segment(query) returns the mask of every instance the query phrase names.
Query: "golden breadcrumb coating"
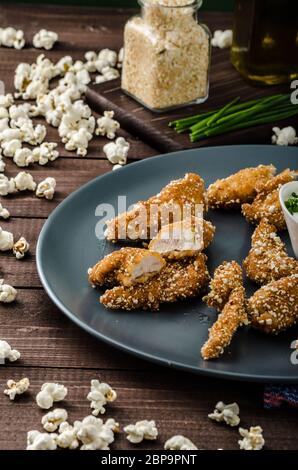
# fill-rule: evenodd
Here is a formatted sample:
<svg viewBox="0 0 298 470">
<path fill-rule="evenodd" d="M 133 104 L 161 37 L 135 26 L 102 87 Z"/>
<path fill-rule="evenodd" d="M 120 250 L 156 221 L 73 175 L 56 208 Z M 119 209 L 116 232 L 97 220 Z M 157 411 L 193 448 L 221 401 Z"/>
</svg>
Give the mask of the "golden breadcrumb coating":
<svg viewBox="0 0 298 470">
<path fill-rule="evenodd" d="M 199 252 L 208 247 L 214 238 L 215 228 L 213 224 L 209 221 L 203 220 L 196 217 L 192 217 L 189 219 L 166 225 L 161 228 L 156 237 L 151 240 L 148 247 L 149 249 L 159 253 L 163 256 L 169 259 L 177 259 L 194 256 Z"/>
<path fill-rule="evenodd" d="M 159 310 L 160 303 L 165 303 L 174 302 L 188 298 L 197 296 L 205 290 L 209 280 L 208 270 L 206 264 L 206 256 L 200 252 L 196 257 L 177 261 L 169 261 L 158 275 L 150 279 L 145 283 L 141 285 L 136 285 L 129 287 L 118 286 L 106 291 L 100 298 L 100 302 L 108 308 L 113 309 L 133 310 L 138 309 L 149 310 L 154 311 Z"/>
<path fill-rule="evenodd" d="M 273 165 L 260 165 L 257 167 L 245 168 L 226 178 L 217 180 L 208 187 L 207 194 L 208 205 L 212 208 L 239 208 L 243 203 L 252 201 L 257 193 L 256 188 L 262 188 L 265 183 L 272 178 L 276 170 Z"/>
<path fill-rule="evenodd" d="M 151 277 L 157 274 L 165 266 L 165 261 L 160 254 L 149 251 L 145 249 L 130 247 L 125 247 L 108 255 L 97 263 L 94 267 L 88 270 L 89 280 L 92 285 L 102 286 L 104 285 L 111 286 L 118 285 L 129 286 L 138 283 L 142 283 L 146 281 Z"/>
<path fill-rule="evenodd" d="M 248 299 L 248 311 L 252 326 L 265 332 L 265 333 L 278 334 L 279 332 L 288 328 L 296 323 L 298 319 L 298 274 L 282 278 L 276 281 L 273 281 L 257 290 L 253 296 Z"/>
<path fill-rule="evenodd" d="M 294 172 L 287 169 L 267 182 L 259 192 L 254 200 L 251 204 L 246 203 L 242 205 L 242 212 L 249 223 L 257 224 L 263 218 L 267 218 L 269 222 L 276 226 L 277 230 L 282 230 L 286 228 L 286 224 L 279 201 L 279 189 L 281 185 L 294 180 L 296 176 L 296 172 Z"/>
<path fill-rule="evenodd" d="M 201 349 L 202 358 L 206 360 L 216 358 L 223 353 L 225 349 L 230 343 L 235 333 L 240 326 L 248 323 L 246 307 L 245 291 L 243 287 L 236 287 L 231 293 L 228 301 L 225 305 L 222 311 L 215 322 L 209 330 L 209 337 Z"/>
<path fill-rule="evenodd" d="M 182 178 L 171 182 L 162 189 L 160 193 L 150 198 L 146 201 L 141 201 L 137 202 L 132 210 L 121 214 L 114 219 L 107 222 L 107 228 L 105 232 L 106 238 L 111 241 L 122 239 L 139 240 L 137 239 L 149 240 L 156 236 L 161 227 L 166 224 L 185 218 L 183 211 L 187 205 L 191 215 L 197 215 L 196 206 L 200 204 L 206 207 L 206 200 L 204 180 L 199 175 L 192 173 L 188 173 Z M 175 215 L 175 208 L 179 210 L 178 218 L 173 218 L 173 212 Z"/>
<path fill-rule="evenodd" d="M 204 298 L 203 296 L 203 301 L 206 302 L 209 307 L 212 307 L 221 312 L 225 305 L 228 301 L 231 293 L 235 288 L 243 286 L 243 282 L 242 269 L 237 262 L 233 260 L 229 262 L 225 261 L 219 266 L 215 269 L 214 275 L 210 283 L 210 292 Z"/>
<path fill-rule="evenodd" d="M 262 219 L 252 236 L 252 246 L 247 257 L 243 262 L 243 266 L 249 278 L 259 284 L 266 284 L 270 282 L 292 274 L 298 273 L 298 261 L 288 255 L 284 244 L 278 235 L 277 235 L 275 226 L 270 224 L 266 219 Z"/>
</svg>

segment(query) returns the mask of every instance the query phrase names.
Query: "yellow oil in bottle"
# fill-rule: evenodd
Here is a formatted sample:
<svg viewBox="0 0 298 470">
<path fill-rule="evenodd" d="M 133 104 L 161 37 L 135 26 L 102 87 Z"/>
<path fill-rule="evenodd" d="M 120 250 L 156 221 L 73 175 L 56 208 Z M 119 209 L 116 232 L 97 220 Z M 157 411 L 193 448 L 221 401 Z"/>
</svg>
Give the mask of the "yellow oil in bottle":
<svg viewBox="0 0 298 470">
<path fill-rule="evenodd" d="M 254 83 L 271 85 L 288 82 L 298 78 L 298 0 L 235 0 L 235 12 L 233 34 L 233 43 L 231 51 L 231 61 L 236 68 L 245 78 Z"/>
</svg>

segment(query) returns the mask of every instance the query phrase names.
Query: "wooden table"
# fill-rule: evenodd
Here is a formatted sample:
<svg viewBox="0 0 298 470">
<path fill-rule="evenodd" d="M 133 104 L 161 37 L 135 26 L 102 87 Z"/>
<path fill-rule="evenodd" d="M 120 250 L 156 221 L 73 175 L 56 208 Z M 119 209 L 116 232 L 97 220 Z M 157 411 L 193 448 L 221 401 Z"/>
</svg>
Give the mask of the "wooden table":
<svg viewBox="0 0 298 470">
<path fill-rule="evenodd" d="M 242 426 L 259 425 L 263 426 L 267 449 L 297 449 L 298 420 L 296 412 L 292 410 L 264 411 L 262 401 L 263 385 L 209 379 L 159 367 L 128 355 L 94 339 L 68 320 L 53 304 L 44 291 L 37 274 L 35 260 L 35 246 L 41 227 L 50 213 L 66 196 L 86 182 L 111 170 L 111 166 L 103 156 L 102 149 L 104 139 L 95 138 L 92 142 L 88 156 L 81 159 L 68 152 L 60 145 L 61 157 L 53 163 L 44 167 L 33 167 L 32 173 L 37 181 L 51 175 L 57 179 L 57 192 L 53 201 L 40 200 L 29 194 L 3 198 L 2 202 L 11 212 L 11 220 L 0 223 L 2 227 L 13 232 L 16 237 L 23 235 L 31 242 L 30 256 L 20 262 L 11 254 L 1 253 L 1 277 L 18 289 L 18 301 L 10 305 L 1 304 L 0 338 L 6 340 L 23 354 L 20 361 L 0 367 L 0 449 L 24 449 L 26 445 L 26 431 L 33 429 L 41 429 L 40 421 L 43 414 L 35 403 L 35 396 L 44 382 L 51 381 L 61 382 L 68 387 L 69 392 L 65 407 L 68 411 L 70 421 L 81 419 L 90 413 L 89 403 L 86 399 L 91 379 L 96 378 L 109 383 L 117 390 L 119 398 L 109 408 L 106 416 L 115 418 L 123 425 L 142 419 L 156 419 L 160 436 L 157 442 L 142 444 L 141 449 L 162 449 L 164 441 L 174 434 L 185 434 L 201 449 L 237 449 L 238 430 L 215 424 L 206 417 L 218 400 L 239 402 Z M 68 53 L 77 59 L 83 58 L 84 51 L 108 47 L 115 49 L 121 48 L 123 25 L 132 12 L 128 10 L 115 10 L 69 7 L 20 7 L 7 5 L 0 7 L 1 27 L 10 25 L 23 29 L 29 42 L 36 30 L 46 28 L 59 33 L 60 42 L 53 50 L 46 53 L 53 61 Z M 13 91 L 13 72 L 19 62 L 33 62 L 40 52 L 28 46 L 21 51 L 0 48 L 0 79 L 5 82 L 7 92 Z M 29 376 L 31 384 L 30 393 L 12 403 L 2 392 L 8 379 L 18 379 Z M 130 159 L 135 160 L 156 155 L 156 150 L 141 142 L 137 138 L 122 131 L 131 143 Z M 230 14 L 205 13 L 202 18 L 213 28 L 227 27 L 232 23 Z M 118 449 L 132 448 L 122 433 L 116 439 L 113 448 Z M 6 173 L 13 177 L 19 170 L 8 160 Z M 216 60 L 223 63 L 227 60 L 227 52 L 215 51 Z M 58 141 L 56 129 L 49 128 L 47 140 Z"/>
</svg>

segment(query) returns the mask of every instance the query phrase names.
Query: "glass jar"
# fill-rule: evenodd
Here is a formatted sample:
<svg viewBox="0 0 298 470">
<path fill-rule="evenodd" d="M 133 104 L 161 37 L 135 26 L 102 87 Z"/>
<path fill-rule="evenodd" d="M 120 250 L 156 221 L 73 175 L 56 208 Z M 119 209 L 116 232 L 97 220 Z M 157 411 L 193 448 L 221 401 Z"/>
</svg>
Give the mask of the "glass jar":
<svg viewBox="0 0 298 470">
<path fill-rule="evenodd" d="M 231 51 L 231 59 L 234 66 L 245 78 L 254 83 L 267 84 L 277 84 L 291 81 L 298 77 L 298 0 L 236 0 L 233 37 L 233 43 Z"/>
<path fill-rule="evenodd" d="M 127 22 L 124 32 L 124 56 L 122 74 L 122 89 L 143 105 L 153 111 L 163 111 L 205 101 L 208 97 L 209 85 L 210 45 L 210 32 L 206 26 L 197 22 L 197 11 L 202 4 L 202 0 L 139 0 L 141 7 L 141 14 L 133 17 Z"/>
</svg>

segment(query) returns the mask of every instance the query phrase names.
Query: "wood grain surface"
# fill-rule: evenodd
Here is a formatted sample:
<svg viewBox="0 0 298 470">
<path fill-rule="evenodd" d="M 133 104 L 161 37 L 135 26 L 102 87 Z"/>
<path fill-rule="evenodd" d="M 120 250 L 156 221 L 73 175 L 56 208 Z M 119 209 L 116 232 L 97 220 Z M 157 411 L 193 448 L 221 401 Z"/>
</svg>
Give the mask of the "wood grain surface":
<svg viewBox="0 0 298 470">
<path fill-rule="evenodd" d="M 41 410 L 35 405 L 35 395 L 44 381 L 56 381 L 65 384 L 69 390 L 67 400 L 62 404 L 69 411 L 70 420 L 83 418 L 91 411 L 86 398 L 91 378 L 98 378 L 109 383 L 117 390 L 119 398 L 108 409 L 106 416 L 116 418 L 122 426 L 141 419 L 155 419 L 160 433 L 159 441 L 139 445 L 145 449 L 162 449 L 164 441 L 173 434 L 183 434 L 192 439 L 200 449 L 237 449 L 237 430 L 213 423 L 207 417 L 217 401 L 239 402 L 243 426 L 262 425 L 267 449 L 297 449 L 298 420 L 296 411 L 288 409 L 268 412 L 263 409 L 263 385 L 209 379 L 163 368 L 128 355 L 94 339 L 68 320 L 53 304 L 41 287 L 35 264 L 35 249 L 38 235 L 45 220 L 51 212 L 67 195 L 86 182 L 111 170 L 111 165 L 103 156 L 102 149 L 105 139 L 97 138 L 91 144 L 89 154 L 84 158 L 78 157 L 60 147 L 61 157 L 50 165 L 29 169 L 37 182 L 47 176 L 54 176 L 57 180 L 57 192 L 54 201 L 40 200 L 27 193 L 0 199 L 1 203 L 9 209 L 12 215 L 10 221 L 1 222 L 2 227 L 12 231 L 16 237 L 23 235 L 31 242 L 30 256 L 19 262 L 11 254 L 1 253 L 0 274 L 5 280 L 18 288 L 18 301 L 14 304 L 0 306 L 0 337 L 22 352 L 21 361 L 0 368 L 0 449 L 24 449 L 26 445 L 26 432 L 31 429 L 41 429 Z M 56 60 L 67 53 L 81 60 L 85 51 L 107 47 L 119 49 L 122 44 L 123 25 L 132 12 L 127 10 L 73 7 L 19 6 L 0 4 L 0 22 L 2 27 L 10 25 L 24 30 L 28 42 L 39 28 L 51 29 L 59 34 L 60 41 L 53 51 L 46 52 L 46 56 Z M 251 96 L 246 85 L 228 63 L 228 52 L 214 50 L 213 63 L 217 70 L 218 82 L 210 99 L 210 105 L 221 104 L 231 95 L 238 93 L 247 98 Z M 13 91 L 13 72 L 19 62 L 33 62 L 40 53 L 29 45 L 21 51 L 0 48 L 0 80 L 4 81 L 7 91 Z M 8 379 L 18 379 L 28 376 L 32 385 L 29 394 L 11 402 L 2 392 Z M 157 150 L 126 131 L 121 130 L 131 143 L 130 161 L 155 155 Z M 231 14 L 205 13 L 201 16 L 212 30 L 231 26 Z M 132 448 L 122 433 L 116 438 L 114 449 Z M 9 160 L 6 173 L 12 176 L 19 171 Z M 48 140 L 57 140 L 57 130 L 48 127 Z"/>
</svg>

